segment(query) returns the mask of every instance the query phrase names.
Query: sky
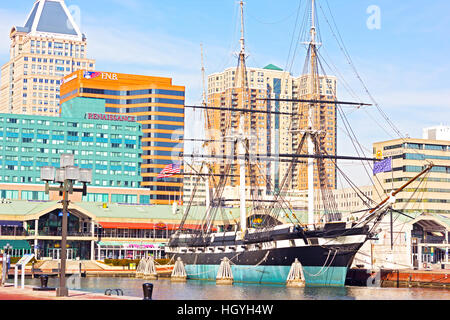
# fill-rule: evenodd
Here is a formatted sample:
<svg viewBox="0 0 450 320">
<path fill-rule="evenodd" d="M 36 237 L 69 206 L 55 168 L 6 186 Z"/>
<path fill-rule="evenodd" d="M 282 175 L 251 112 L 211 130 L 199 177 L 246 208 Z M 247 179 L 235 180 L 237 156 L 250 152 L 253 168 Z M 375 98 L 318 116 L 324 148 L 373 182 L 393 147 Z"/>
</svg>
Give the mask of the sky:
<svg viewBox="0 0 450 320">
<path fill-rule="evenodd" d="M 317 0 L 318 21 L 322 44 L 320 52 L 330 69 L 325 68 L 328 74 L 338 75 L 338 99 L 344 100 L 376 103 L 403 136 L 422 138 L 422 128 L 441 124 L 450 125 L 450 90 L 449 86 L 450 20 L 447 16 L 450 11 L 450 2 L 446 0 L 421 1 L 415 0 L 390 1 L 386 0 Z M 206 74 L 219 72 L 238 63 L 234 54 L 239 48 L 239 1 L 233 0 L 65 0 L 88 39 L 88 57 L 96 59 L 97 71 L 105 71 L 171 77 L 175 85 L 186 86 L 186 104 L 201 104 L 202 94 L 201 55 L 200 44 L 203 45 Z M 305 47 L 299 43 L 298 36 L 307 0 L 246 0 L 245 5 L 245 27 L 246 47 L 249 54 L 247 65 L 251 67 L 263 67 L 269 64 L 275 64 L 297 76 L 301 74 L 305 57 Z M 365 152 L 370 156 L 373 142 L 400 137 L 388 124 L 375 105 L 358 110 L 343 108 Z M 9 60 L 9 31 L 13 25 L 23 25 L 35 0 L 2 1 L 0 7 L 0 65 Z M 338 124 L 338 154 L 355 155 L 352 145 Z M 191 138 L 198 134 L 196 125 L 188 125 L 200 121 L 200 115 L 187 110 L 186 117 L 192 121 L 186 121 L 186 137 Z M 364 177 L 358 174 L 358 184 L 363 185 L 367 183 Z M 351 57 L 351 65 L 344 52 Z M 336 39 L 342 39 L 339 45 Z"/>
</svg>

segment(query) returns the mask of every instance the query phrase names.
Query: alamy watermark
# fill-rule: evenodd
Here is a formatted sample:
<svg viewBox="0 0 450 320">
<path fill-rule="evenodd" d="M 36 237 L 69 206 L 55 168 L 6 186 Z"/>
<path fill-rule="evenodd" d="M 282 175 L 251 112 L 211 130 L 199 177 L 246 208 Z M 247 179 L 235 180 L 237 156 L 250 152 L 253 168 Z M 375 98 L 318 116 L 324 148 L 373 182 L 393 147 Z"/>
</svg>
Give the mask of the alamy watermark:
<svg viewBox="0 0 450 320">
<path fill-rule="evenodd" d="M 366 282 L 366 286 L 369 287 L 381 287 L 381 273 L 380 271 L 376 272 L 370 272 L 368 269 L 367 272 L 370 275 Z"/>
<path fill-rule="evenodd" d="M 368 7 L 366 12 L 370 15 L 366 23 L 368 29 L 371 30 L 380 30 L 381 28 L 381 10 L 379 6 L 375 5 L 372 5 Z"/>
<path fill-rule="evenodd" d="M 68 289 L 77 290 L 81 289 L 81 275 L 79 274 L 74 274 L 67 278 L 66 285 Z"/>
<path fill-rule="evenodd" d="M 79 6 L 75 5 L 70 5 L 68 8 L 68 10 L 74 21 L 76 25 L 80 28 L 81 28 L 81 10 Z M 70 20 L 67 20 L 66 22 L 67 26 L 69 29 L 73 29 L 74 27 Z"/>
</svg>

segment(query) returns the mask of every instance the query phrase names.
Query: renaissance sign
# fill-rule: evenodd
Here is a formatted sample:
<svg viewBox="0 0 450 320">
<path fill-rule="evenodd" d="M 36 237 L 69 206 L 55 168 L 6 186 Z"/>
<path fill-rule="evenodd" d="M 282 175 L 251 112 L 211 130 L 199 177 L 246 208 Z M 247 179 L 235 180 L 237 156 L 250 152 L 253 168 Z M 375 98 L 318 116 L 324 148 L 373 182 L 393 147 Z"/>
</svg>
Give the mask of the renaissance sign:
<svg viewBox="0 0 450 320">
<path fill-rule="evenodd" d="M 125 116 L 113 114 L 103 114 L 91 113 L 87 113 L 86 116 L 87 119 L 98 120 L 116 121 L 135 122 L 136 122 L 136 117 L 134 116 Z"/>
<path fill-rule="evenodd" d="M 68 78 L 63 78 L 61 82 L 61 85 L 65 83 L 67 83 L 77 78 L 77 74 L 75 74 L 73 75 Z"/>
</svg>

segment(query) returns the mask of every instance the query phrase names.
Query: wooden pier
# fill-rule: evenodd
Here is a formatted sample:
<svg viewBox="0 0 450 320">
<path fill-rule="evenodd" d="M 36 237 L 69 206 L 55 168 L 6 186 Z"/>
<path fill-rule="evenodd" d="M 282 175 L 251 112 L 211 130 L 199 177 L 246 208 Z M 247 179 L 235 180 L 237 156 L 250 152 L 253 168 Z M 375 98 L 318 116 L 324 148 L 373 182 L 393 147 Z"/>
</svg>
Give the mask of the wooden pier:
<svg viewBox="0 0 450 320">
<path fill-rule="evenodd" d="M 346 285 L 361 286 L 369 286 L 374 285 L 373 283 L 368 285 L 368 281 L 378 281 L 381 287 L 391 287 L 403 288 L 408 287 L 437 288 L 450 289 L 450 269 L 440 270 L 414 270 L 406 269 L 402 270 L 384 269 L 371 271 L 367 269 L 349 269 L 347 276 Z"/>
<path fill-rule="evenodd" d="M 103 265 L 102 267 L 95 267 L 95 265 L 90 264 L 89 268 L 84 267 L 78 268 L 66 268 L 66 277 L 69 277 L 73 275 L 79 275 L 82 277 L 127 277 L 134 278 L 136 274 L 136 270 L 124 267 L 121 268 L 117 267 L 111 267 L 109 268 Z M 59 268 L 34 268 L 31 266 L 27 266 L 25 270 L 25 278 L 38 278 L 42 275 L 46 275 L 49 277 L 59 277 Z M 162 265 L 155 267 L 159 278 L 169 278 L 173 269 L 173 265 Z M 14 265 L 9 269 L 8 278 L 10 279 L 14 279 Z M 19 278 L 21 273 L 19 269 Z"/>
</svg>

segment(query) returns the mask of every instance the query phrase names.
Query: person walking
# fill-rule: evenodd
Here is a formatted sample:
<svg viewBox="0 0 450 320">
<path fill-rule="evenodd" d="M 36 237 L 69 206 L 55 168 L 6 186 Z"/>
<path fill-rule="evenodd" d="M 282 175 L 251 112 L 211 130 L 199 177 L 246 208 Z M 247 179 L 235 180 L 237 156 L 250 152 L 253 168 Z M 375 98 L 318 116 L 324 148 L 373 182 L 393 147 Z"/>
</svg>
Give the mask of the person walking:
<svg viewBox="0 0 450 320">
<path fill-rule="evenodd" d="M 7 265 L 6 270 L 6 274 L 8 275 L 10 267 L 11 257 L 9 253 L 7 253 L 6 258 L 6 263 Z"/>
<path fill-rule="evenodd" d="M 4 286 L 5 280 L 5 278 L 3 274 L 4 271 L 3 264 L 4 266 L 3 259 L 6 259 L 6 254 L 2 251 L 0 254 L 0 286 Z"/>
</svg>

